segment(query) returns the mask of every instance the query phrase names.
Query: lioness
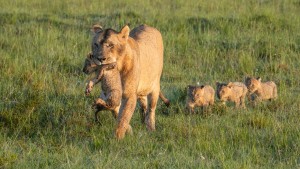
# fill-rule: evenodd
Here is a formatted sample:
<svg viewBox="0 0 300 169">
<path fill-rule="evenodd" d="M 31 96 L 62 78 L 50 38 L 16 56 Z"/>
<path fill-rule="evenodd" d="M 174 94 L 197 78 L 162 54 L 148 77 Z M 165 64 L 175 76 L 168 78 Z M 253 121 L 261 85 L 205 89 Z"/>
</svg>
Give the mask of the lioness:
<svg viewBox="0 0 300 169">
<path fill-rule="evenodd" d="M 92 59 L 97 65 L 104 64 L 108 64 L 113 62 L 117 62 L 117 67 L 120 73 L 123 93 L 122 94 L 122 99 L 121 106 L 118 117 L 118 125 L 115 133 L 118 140 L 123 138 L 128 127 L 133 113 L 136 106 L 136 102 L 138 98 L 142 106 L 146 108 L 147 111 L 146 116 L 146 122 L 148 130 L 155 130 L 155 111 L 160 91 L 160 81 L 163 65 L 163 44 L 162 37 L 159 31 L 156 29 L 146 25 L 142 25 L 130 31 L 130 29 L 127 25 L 122 28 L 120 32 L 118 32 L 112 29 L 107 29 L 103 30 L 100 26 L 95 25 L 93 28 L 95 34 L 94 35 L 92 43 Z M 148 100 L 149 98 L 149 109 L 148 106 Z"/>
<path fill-rule="evenodd" d="M 249 91 L 249 99 L 253 101 L 258 102 L 264 100 L 270 100 L 275 99 L 278 97 L 277 92 L 277 88 L 276 84 L 272 81 L 265 82 L 261 82 L 261 78 L 260 77 L 256 78 L 251 77 L 247 77 L 245 81 L 245 83 Z"/>
<path fill-rule="evenodd" d="M 89 74 L 93 72 L 98 72 L 99 74 L 99 70 L 101 67 L 101 65 L 96 65 L 92 59 L 92 53 L 88 53 L 84 63 L 83 72 L 87 74 Z M 141 117 L 142 122 L 145 122 L 145 118 L 147 109 L 146 103 L 141 103 L 141 101 L 144 101 L 143 98 L 139 98 L 141 109 L 140 111 Z M 93 87 L 96 83 L 94 82 L 100 77 L 95 77 L 97 78 L 92 81 L 89 81 L 88 85 L 86 87 L 86 92 L 85 90 L 86 95 L 88 95 L 90 94 Z M 168 108 L 170 106 L 170 102 L 169 99 L 166 98 L 160 90 L 159 95 L 159 97 L 164 103 Z M 118 110 L 113 110 L 113 114 L 116 114 L 116 111 Z M 97 116 L 97 111 L 95 114 L 96 118 Z M 99 111 L 102 109 L 100 108 L 97 110 Z M 97 118 L 96 121 L 98 121 Z"/>
<path fill-rule="evenodd" d="M 186 106 L 190 113 L 194 113 L 194 108 L 198 106 L 205 107 L 209 105 L 213 105 L 214 103 L 214 97 L 215 93 L 214 89 L 210 86 L 209 85 L 195 86 L 189 85 L 187 89 L 187 101 Z"/>
<path fill-rule="evenodd" d="M 219 98 L 223 103 L 224 104 L 226 104 L 226 101 L 231 101 L 235 103 L 236 108 L 240 107 L 245 108 L 245 97 L 247 94 L 247 88 L 243 83 L 239 82 L 230 82 L 227 84 L 216 82 L 217 90 L 217 95 Z"/>
</svg>

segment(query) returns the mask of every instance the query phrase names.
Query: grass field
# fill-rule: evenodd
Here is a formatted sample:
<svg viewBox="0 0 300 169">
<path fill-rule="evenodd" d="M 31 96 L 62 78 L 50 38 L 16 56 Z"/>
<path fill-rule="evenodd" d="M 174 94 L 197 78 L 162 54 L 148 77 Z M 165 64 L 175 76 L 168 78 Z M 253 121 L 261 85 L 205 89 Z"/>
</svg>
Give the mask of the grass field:
<svg viewBox="0 0 300 169">
<path fill-rule="evenodd" d="M 0 168 L 229 168 L 300 168 L 300 61 L 300 0 L 295 0 L 189 0 L 150 0 L 146 1 L 120 0 L 64 0 L 41 1 L 31 0 L 0 1 L 0 148 Z M 119 30 L 128 22 L 132 28 L 144 23 L 156 27 L 163 35 L 165 50 L 163 75 L 161 81 L 162 90 L 172 102 L 172 106 L 167 109 L 160 100 L 156 113 L 156 132 L 148 132 L 145 126 L 141 124 L 139 114 L 135 112 L 131 122 L 134 132 L 134 136 L 126 136 L 124 140 L 118 141 L 112 135 L 117 124 L 109 112 L 103 112 L 100 116 L 102 122 L 101 126 L 94 123 L 91 105 L 100 92 L 100 87 L 94 90 L 90 97 L 84 97 L 85 82 L 89 77 L 82 73 L 83 60 L 90 49 L 91 36 L 90 29 L 94 23 L 99 23 L 105 27 Z M 235 110 L 231 104 L 226 108 L 215 105 L 208 114 L 186 115 L 185 104 L 186 88 L 187 84 L 209 84 L 215 87 L 215 82 L 242 81 L 247 76 L 261 76 L 263 81 L 274 80 L 278 86 L 279 100 L 264 103 L 254 108 L 248 106 L 247 110 Z"/>
</svg>

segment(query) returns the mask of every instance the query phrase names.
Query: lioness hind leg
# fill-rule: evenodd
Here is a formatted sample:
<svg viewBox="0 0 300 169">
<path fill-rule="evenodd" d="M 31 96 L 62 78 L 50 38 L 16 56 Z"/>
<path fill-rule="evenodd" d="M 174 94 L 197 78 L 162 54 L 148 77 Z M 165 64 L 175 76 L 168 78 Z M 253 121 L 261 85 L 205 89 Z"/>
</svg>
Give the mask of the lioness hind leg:
<svg viewBox="0 0 300 169">
<path fill-rule="evenodd" d="M 141 122 L 144 123 L 145 123 L 146 113 L 147 113 L 148 103 L 147 96 L 141 96 L 143 97 L 139 97 L 138 100 L 141 108 L 140 110 Z"/>
<path fill-rule="evenodd" d="M 157 104 L 157 103 L 159 96 L 159 90 L 157 91 L 152 92 L 149 96 L 150 96 L 150 106 L 147 112 L 146 119 L 146 123 L 148 130 L 152 131 L 155 130 L 155 111 Z"/>
</svg>

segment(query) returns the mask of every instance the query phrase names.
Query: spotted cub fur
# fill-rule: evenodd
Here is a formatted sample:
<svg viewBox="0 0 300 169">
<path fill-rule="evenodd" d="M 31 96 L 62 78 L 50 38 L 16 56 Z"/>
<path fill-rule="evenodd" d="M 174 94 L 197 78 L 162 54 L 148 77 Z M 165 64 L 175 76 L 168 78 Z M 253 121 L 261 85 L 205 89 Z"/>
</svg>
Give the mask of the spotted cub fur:
<svg viewBox="0 0 300 169">
<path fill-rule="evenodd" d="M 98 66 L 100 67 L 98 71 L 96 72 L 98 73 L 96 77 L 90 81 L 89 82 L 86 87 L 86 94 L 88 95 L 91 91 L 94 85 L 95 85 L 100 82 L 101 82 L 101 86 L 102 90 L 100 97 L 95 102 L 94 106 L 97 107 L 97 111 L 95 113 L 95 117 L 97 121 L 97 113 L 102 110 L 105 109 L 111 110 L 113 113 L 113 117 L 117 118 L 121 102 L 122 95 L 122 91 L 121 80 L 119 72 L 117 69 L 117 67 L 116 63 L 112 63 L 110 64 L 102 65 Z"/>
<path fill-rule="evenodd" d="M 240 107 L 245 108 L 245 97 L 247 94 L 247 88 L 243 83 L 239 82 L 229 82 L 228 84 L 224 83 L 221 83 L 217 82 L 216 84 L 217 88 L 217 94 L 218 98 L 223 102 L 224 105 L 228 101 L 234 102 L 236 108 Z"/>
<path fill-rule="evenodd" d="M 261 78 L 260 77 L 256 78 L 251 77 L 247 77 L 245 81 L 245 83 L 248 89 L 249 93 L 249 99 L 253 101 L 258 102 L 265 100 L 274 100 L 278 97 L 277 92 L 277 87 L 275 83 L 273 81 L 261 82 Z"/>
<path fill-rule="evenodd" d="M 213 105 L 214 103 L 214 97 L 215 93 L 214 89 L 210 86 L 209 85 L 195 86 L 189 85 L 187 89 L 187 101 L 186 106 L 189 111 L 189 112 L 193 113 L 195 107 L 205 107 L 209 105 Z"/>
</svg>

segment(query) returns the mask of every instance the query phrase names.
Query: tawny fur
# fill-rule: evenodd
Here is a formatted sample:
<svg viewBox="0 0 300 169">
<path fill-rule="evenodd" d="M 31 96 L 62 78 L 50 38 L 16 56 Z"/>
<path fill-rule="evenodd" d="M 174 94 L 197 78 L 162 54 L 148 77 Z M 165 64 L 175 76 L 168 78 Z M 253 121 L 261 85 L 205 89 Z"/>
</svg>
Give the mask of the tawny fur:
<svg viewBox="0 0 300 169">
<path fill-rule="evenodd" d="M 86 87 L 85 94 L 88 95 L 90 94 L 92 90 L 94 85 L 95 85 L 101 81 L 101 88 L 102 90 L 99 98 L 95 101 L 93 105 L 96 109 L 94 116 L 95 116 L 95 121 L 99 123 L 98 114 L 99 112 L 103 110 L 110 110 L 112 113 L 113 117 L 117 119 L 121 103 L 122 92 L 122 88 L 120 76 L 118 69 L 117 71 L 116 63 L 114 63 L 103 65 L 96 65 L 92 59 L 91 60 L 92 53 L 88 53 L 87 57 L 85 60 L 85 62 L 83 70 L 86 74 L 91 74 L 89 73 L 96 72 L 97 76 L 93 79 L 89 81 Z M 132 134 L 131 126 L 129 124 L 127 131 L 127 133 Z"/>
<path fill-rule="evenodd" d="M 142 25 L 130 31 L 128 26 L 123 27 L 120 32 L 110 29 L 103 30 L 97 26 L 93 28 L 95 33 L 92 44 L 93 60 L 96 64 L 108 64 L 113 62 L 117 62 L 117 67 L 121 76 L 122 88 L 123 89 L 121 106 L 118 117 L 118 125 L 116 131 L 116 135 L 117 139 L 122 139 L 125 135 L 126 130 L 127 130 L 138 99 L 143 106 L 147 111 L 146 116 L 146 122 L 148 130 L 155 130 L 155 111 L 160 90 L 160 81 L 163 65 L 163 44 L 162 37 L 159 31 L 146 25 Z"/>
<path fill-rule="evenodd" d="M 187 89 L 187 100 L 186 107 L 188 108 L 189 112 L 194 112 L 194 108 L 197 107 L 204 107 L 215 104 L 214 103 L 214 97 L 215 93 L 214 89 L 210 86 L 209 85 L 201 86 L 193 86 L 189 85 Z"/>
<path fill-rule="evenodd" d="M 265 82 L 261 82 L 261 78 L 260 77 L 256 78 L 251 77 L 247 77 L 245 81 L 245 83 L 248 89 L 249 93 L 249 99 L 252 101 L 259 102 L 265 100 L 273 100 L 277 99 L 278 95 L 277 94 L 277 87 L 275 83 L 276 82 L 271 81 Z"/>
<path fill-rule="evenodd" d="M 97 113 L 103 109 L 107 109 L 112 111 L 115 118 L 117 118 L 121 102 L 122 92 L 121 80 L 120 77 L 118 69 L 117 71 L 116 63 L 112 63 L 112 64 L 103 65 L 99 66 L 99 70 L 97 70 L 97 76 L 87 84 L 86 89 L 86 94 L 90 93 L 94 85 L 95 85 L 100 82 L 101 82 L 101 89 L 102 89 L 100 97 L 95 102 L 94 106 L 97 107 L 97 111 L 95 113 L 95 118 L 98 122 Z"/>
<path fill-rule="evenodd" d="M 216 82 L 217 90 L 217 95 L 224 105 L 228 101 L 234 102 L 236 108 L 240 107 L 245 108 L 245 98 L 247 94 L 247 88 L 243 83 L 239 82 L 229 82 L 228 84 Z"/>
<path fill-rule="evenodd" d="M 89 74 L 96 71 L 99 67 L 97 64 L 95 64 L 92 58 L 92 54 L 93 53 L 89 52 L 86 57 L 84 62 L 83 69 L 82 71 L 87 74 Z"/>
<path fill-rule="evenodd" d="M 99 82 L 101 77 L 99 73 L 101 72 L 101 66 L 97 65 L 91 58 L 92 57 L 92 53 L 88 53 L 84 63 L 83 72 L 86 72 L 84 73 L 89 74 L 94 72 L 98 72 L 98 73 L 97 77 L 90 81 L 89 82 L 86 87 L 86 92 L 85 90 L 86 95 L 88 95 L 90 94 L 93 87 L 95 85 Z M 143 98 L 140 98 L 139 100 L 141 108 L 140 113 L 142 122 L 146 121 L 145 120 L 147 108 L 148 107 L 143 104 L 145 104 Z M 168 99 L 164 96 L 162 92 L 161 93 L 160 91 L 159 96 L 166 106 L 169 107 L 170 103 L 169 99 Z M 102 108 L 99 106 L 100 102 L 104 102 L 99 100 L 98 99 L 98 103 L 99 103 L 97 107 L 98 107 L 96 112 L 95 113 L 95 117 L 96 117 L 98 112 L 105 108 L 105 107 Z M 113 112 L 114 117 L 117 117 L 118 111 L 118 109 L 112 109 L 112 114 Z M 111 108 L 107 108 L 105 109 L 110 109 L 111 111 Z M 98 119 L 96 118 L 96 121 L 98 121 Z"/>
</svg>

